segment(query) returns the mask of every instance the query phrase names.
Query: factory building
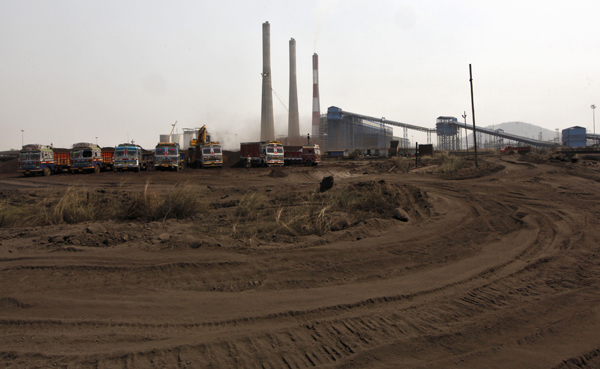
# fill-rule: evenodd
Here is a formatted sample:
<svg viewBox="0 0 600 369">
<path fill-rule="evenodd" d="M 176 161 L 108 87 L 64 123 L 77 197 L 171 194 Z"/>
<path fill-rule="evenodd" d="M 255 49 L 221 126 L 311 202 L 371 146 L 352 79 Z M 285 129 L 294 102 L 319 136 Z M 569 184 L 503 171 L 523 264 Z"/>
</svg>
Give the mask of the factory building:
<svg viewBox="0 0 600 369">
<path fill-rule="evenodd" d="M 587 142 L 587 138 L 586 127 L 575 126 L 562 130 L 562 142 L 563 146 L 574 147 L 586 146 Z"/>
<path fill-rule="evenodd" d="M 351 152 L 357 149 L 368 149 L 373 151 L 378 150 L 383 153 L 390 145 L 390 141 L 400 139 L 393 136 L 393 129 L 385 124 L 372 122 L 356 116 L 341 114 L 342 110 L 333 106 L 328 108 L 328 112 L 325 119 L 321 118 L 319 132 L 321 137 L 321 141 L 326 150 L 344 150 L 348 149 Z"/>
</svg>

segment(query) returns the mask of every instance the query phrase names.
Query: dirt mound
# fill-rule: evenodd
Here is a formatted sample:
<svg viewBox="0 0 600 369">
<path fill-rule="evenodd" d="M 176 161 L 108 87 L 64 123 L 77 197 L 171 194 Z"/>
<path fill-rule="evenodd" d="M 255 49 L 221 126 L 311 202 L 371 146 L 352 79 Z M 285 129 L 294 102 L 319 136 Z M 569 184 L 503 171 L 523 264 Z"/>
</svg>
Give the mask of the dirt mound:
<svg viewBox="0 0 600 369">
<path fill-rule="evenodd" d="M 16 158 L 11 158 L 9 159 L 0 161 L 0 174 L 11 174 L 15 173 L 16 175 L 18 168 L 18 162 Z"/>
<path fill-rule="evenodd" d="M 269 177 L 276 178 L 284 178 L 288 176 L 288 175 L 286 172 L 279 168 L 274 168 L 268 175 Z"/>
<path fill-rule="evenodd" d="M 484 177 L 493 174 L 502 170 L 505 168 L 503 165 L 482 160 L 478 160 L 478 165 L 476 168 L 474 160 L 469 160 L 468 164 L 464 167 L 455 171 L 446 173 L 440 173 L 440 178 L 451 180 L 459 180 L 472 179 Z"/>
<path fill-rule="evenodd" d="M 230 151 L 224 150 L 223 153 L 223 167 L 226 168 L 235 168 L 242 167 L 242 165 L 240 159 L 240 155 L 239 151 Z"/>
</svg>

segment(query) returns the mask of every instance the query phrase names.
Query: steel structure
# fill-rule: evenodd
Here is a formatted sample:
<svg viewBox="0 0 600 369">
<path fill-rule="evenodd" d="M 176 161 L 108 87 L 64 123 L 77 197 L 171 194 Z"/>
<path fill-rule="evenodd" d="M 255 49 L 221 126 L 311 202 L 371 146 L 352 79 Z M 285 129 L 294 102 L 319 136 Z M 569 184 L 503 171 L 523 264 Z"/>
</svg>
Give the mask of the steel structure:
<svg viewBox="0 0 600 369">
<path fill-rule="evenodd" d="M 386 149 L 393 138 L 393 130 L 386 125 L 388 121 L 383 122 L 381 117 L 377 123 L 370 117 L 344 112 L 340 109 L 335 107 L 329 107 L 327 117 L 327 129 L 326 146 L 328 150 L 343 150 L 347 149 L 351 151 L 356 149 L 373 148 Z"/>
<path fill-rule="evenodd" d="M 594 141 L 594 145 L 598 144 L 598 143 L 600 140 L 600 134 L 596 134 L 588 133 L 586 134 L 586 138 Z"/>
<path fill-rule="evenodd" d="M 374 117 L 345 111 L 337 107 L 333 106 L 328 109 L 326 127 L 322 119 L 320 133 L 321 142 L 326 143 L 329 149 L 350 149 L 357 148 L 362 135 L 371 135 L 379 131 L 379 135 L 383 136 L 382 141 L 387 147 L 391 139 L 390 128 L 385 126 L 395 126 L 403 128 L 404 139 L 400 142 L 408 142 L 408 129 L 427 133 L 427 145 L 432 143 L 431 134 L 435 133 L 437 137 L 437 150 L 463 150 L 461 135 L 469 130 L 473 131 L 473 126 L 460 122 L 454 117 L 443 116 L 438 118 L 435 130 L 415 125 L 391 120 L 384 118 Z M 489 148 L 500 148 L 507 144 L 511 144 L 515 146 L 522 146 L 527 145 L 538 148 L 548 148 L 560 146 L 556 143 L 537 140 L 508 133 L 501 129 L 477 128 L 478 147 Z M 380 129 L 367 132 L 357 131 L 357 124 L 368 122 L 380 124 Z M 369 125 L 374 128 L 374 125 Z"/>
<path fill-rule="evenodd" d="M 326 131 L 327 136 L 326 141 L 329 149 L 348 149 L 353 150 L 357 148 L 378 147 L 385 148 L 389 147 L 390 142 L 393 138 L 393 130 L 390 126 L 395 126 L 402 127 L 404 136 L 400 141 L 401 147 L 409 148 L 408 129 L 416 130 L 427 133 L 427 141 L 431 144 L 431 133 L 436 131 L 434 130 L 410 124 L 389 120 L 383 117 L 375 117 L 344 111 L 341 109 L 333 106 L 328 109 Z"/>
</svg>

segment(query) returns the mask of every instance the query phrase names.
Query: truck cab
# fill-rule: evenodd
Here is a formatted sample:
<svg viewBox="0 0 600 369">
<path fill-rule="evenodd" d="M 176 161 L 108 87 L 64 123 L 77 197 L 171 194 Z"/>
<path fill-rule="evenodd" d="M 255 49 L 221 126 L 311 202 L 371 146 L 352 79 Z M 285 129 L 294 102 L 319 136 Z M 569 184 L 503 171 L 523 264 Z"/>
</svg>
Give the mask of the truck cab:
<svg viewBox="0 0 600 369">
<path fill-rule="evenodd" d="M 83 142 L 74 144 L 70 152 L 71 166 L 70 170 L 72 173 L 90 171 L 95 173 L 99 173 L 102 167 L 103 160 L 100 147 L 96 144 Z"/>
<path fill-rule="evenodd" d="M 144 162 L 142 154 L 143 150 L 141 146 L 128 143 L 118 145 L 115 149 L 114 156 L 114 171 L 124 171 L 129 170 L 139 172 L 142 168 L 147 169 L 146 163 Z"/>
<path fill-rule="evenodd" d="M 54 154 L 52 148 L 46 145 L 32 144 L 28 145 L 24 145 L 20 151 L 18 157 L 18 172 L 22 172 L 25 176 L 34 175 L 37 173 L 42 173 L 48 177 L 54 170 Z"/>
<path fill-rule="evenodd" d="M 306 145 L 302 147 L 302 163 L 307 166 L 313 166 L 321 163 L 321 154 L 319 145 L 315 144 L 313 145 Z"/>
<path fill-rule="evenodd" d="M 154 159 L 154 166 L 156 170 L 160 170 L 169 169 L 177 171 L 183 169 L 185 153 L 181 153 L 179 147 L 178 143 L 164 142 L 159 142 L 155 148 Z"/>
<path fill-rule="evenodd" d="M 223 157 L 222 150 L 221 146 L 219 142 L 207 142 L 203 143 L 198 143 L 196 147 L 196 165 L 203 168 L 208 167 L 222 167 L 223 163 Z"/>
<path fill-rule="evenodd" d="M 282 144 L 278 141 L 271 141 L 261 146 L 261 158 L 264 158 L 264 165 L 269 166 L 284 166 L 284 149 Z"/>
</svg>

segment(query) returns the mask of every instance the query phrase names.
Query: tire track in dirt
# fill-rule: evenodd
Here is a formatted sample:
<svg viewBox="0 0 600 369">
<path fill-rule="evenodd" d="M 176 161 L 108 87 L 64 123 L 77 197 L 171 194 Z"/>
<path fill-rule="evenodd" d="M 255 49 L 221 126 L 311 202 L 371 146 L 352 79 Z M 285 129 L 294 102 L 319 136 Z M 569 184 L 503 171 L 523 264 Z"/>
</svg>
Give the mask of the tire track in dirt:
<svg viewBox="0 0 600 369">
<path fill-rule="evenodd" d="M 544 206 L 535 191 L 523 191 L 520 184 L 510 185 L 511 189 L 492 197 L 485 194 L 489 185 L 481 180 L 474 186 L 459 185 L 452 189 L 419 180 L 441 203 L 430 219 L 379 236 L 376 242 L 360 242 L 339 248 L 359 256 L 370 248 L 372 260 L 389 269 L 383 261 L 391 255 L 402 255 L 402 246 L 417 245 L 434 257 L 435 248 L 425 248 L 435 242 L 438 249 L 460 243 L 457 236 L 472 227 L 478 230 L 464 240 L 475 249 L 471 253 L 437 264 L 415 268 L 405 275 L 390 274 L 380 281 L 347 284 L 337 287 L 341 294 L 353 292 L 352 298 L 335 297 L 333 305 L 318 301 L 313 308 L 294 309 L 294 304 L 285 303 L 272 314 L 249 314 L 225 320 L 188 319 L 187 323 L 174 323 L 164 319 L 145 323 L 137 323 L 127 319 L 117 322 L 81 319 L 35 320 L 24 316 L 10 319 L 0 309 L 2 330 L 9 334 L 0 343 L 6 344 L 0 355 L 15 365 L 55 362 L 59 365 L 101 367 L 247 367 L 251 368 L 374 367 L 379 363 L 409 367 L 482 367 L 500 351 L 512 356 L 524 348 L 536 348 L 550 341 L 562 340 L 561 331 L 579 329 L 595 319 L 599 266 L 593 255 L 599 251 L 593 240 L 597 233 L 575 209 L 585 202 L 570 202 L 560 195 L 552 199 L 554 207 Z M 578 355 L 558 352 L 546 361 L 519 367 L 572 367 L 596 362 L 600 342 L 591 342 L 589 347 L 580 347 Z M 313 259 L 334 248 L 336 244 L 299 250 L 290 255 L 309 267 Z M 13 343 L 21 335 L 40 343 L 37 350 L 21 349 Z M 432 231 L 425 238 L 407 234 L 417 226 Z M 255 297 L 274 303 L 273 296 L 287 293 L 283 290 Z M 60 340 L 64 353 L 56 353 L 47 341 Z M 458 266 L 481 261 L 479 267 L 466 272 Z M 409 294 L 398 280 L 416 282 Z M 432 277 L 437 274 L 446 278 L 445 283 L 436 283 Z M 118 350 L 108 342 L 122 342 Z M 469 195 L 459 189 L 470 188 Z M 286 263 L 283 257 L 272 260 Z M 366 268 L 363 277 L 372 272 Z M 582 308 L 593 313 L 581 313 Z M 163 276 L 167 270 L 158 269 Z"/>
<path fill-rule="evenodd" d="M 361 347 L 370 343 L 369 338 L 373 342 L 374 338 L 370 337 L 367 330 L 357 322 L 357 326 L 352 322 L 343 321 L 340 325 L 333 323 L 327 331 L 336 333 L 338 345 L 328 345 L 339 353 L 343 353 L 347 356 L 362 350 Z M 445 290 L 460 284 L 465 284 L 477 278 L 487 277 L 496 270 L 506 265 L 492 268 L 483 272 L 479 275 L 456 283 L 447 285 L 430 290 L 424 290 L 417 294 L 411 295 L 386 296 L 378 299 L 372 299 L 352 304 L 348 304 L 340 306 L 336 306 L 335 310 L 343 309 L 349 310 L 370 304 L 379 306 L 383 303 L 387 303 L 410 299 L 424 295 L 431 294 Z M 417 319 L 404 324 L 400 324 L 402 332 L 421 335 L 431 333 L 431 326 L 425 322 Z M 277 316 L 281 317 L 291 316 L 293 317 L 304 316 L 318 312 L 322 315 L 324 311 L 333 309 L 332 308 L 321 308 L 316 311 L 304 312 L 293 311 L 286 313 L 282 313 Z M 299 367 L 307 366 L 306 361 L 299 357 L 294 357 L 289 356 L 286 358 L 281 359 Z M 309 362 L 311 365 L 324 359 L 316 351 L 312 351 L 304 356 L 313 358 Z M 463 299 L 461 302 L 474 303 L 473 293 Z M 244 318 L 244 322 L 248 320 L 255 322 L 262 319 L 252 318 Z M 489 298 L 483 301 L 489 303 L 494 303 L 494 299 Z M 390 330 L 390 327 L 379 327 L 381 330 Z M 264 320 L 272 320 L 272 316 L 266 316 Z M 240 325 L 240 322 L 230 322 L 230 324 Z M 348 336 L 345 340 L 338 337 L 340 336 Z M 215 325 L 222 326 L 224 322 L 220 322 Z M 96 326 L 100 325 L 96 322 L 91 324 Z M 327 332 L 319 333 L 323 337 Z M 477 305 L 483 305 L 478 300 Z M 460 306 L 463 311 L 465 306 Z M 17 324 L 24 324 L 21 321 Z M 163 324 L 159 326 L 163 329 Z M 370 324 L 375 325 L 369 321 Z"/>
</svg>

